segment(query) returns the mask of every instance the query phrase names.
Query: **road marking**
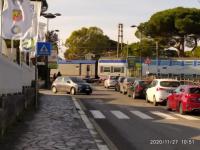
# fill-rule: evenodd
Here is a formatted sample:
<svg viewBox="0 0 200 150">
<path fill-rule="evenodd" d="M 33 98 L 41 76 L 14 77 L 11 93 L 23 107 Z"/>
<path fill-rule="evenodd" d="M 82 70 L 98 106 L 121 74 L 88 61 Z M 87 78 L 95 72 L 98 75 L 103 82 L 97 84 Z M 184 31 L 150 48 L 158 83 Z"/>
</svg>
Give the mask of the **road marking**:
<svg viewBox="0 0 200 150">
<path fill-rule="evenodd" d="M 90 110 L 90 111 L 92 114 L 94 118 L 99 119 L 105 119 L 105 117 L 100 111 L 96 110 Z"/>
<path fill-rule="evenodd" d="M 111 111 L 111 113 L 117 117 L 119 119 L 131 119 L 129 117 L 120 111 L 118 111 L 114 110 L 116 111 Z"/>
<path fill-rule="evenodd" d="M 80 105 L 77 101 L 76 98 L 72 97 L 72 99 L 74 103 L 76 108 L 81 110 L 79 111 L 78 112 L 82 119 L 89 131 L 92 136 L 93 137 L 98 149 L 99 150 L 109 150 L 109 147 L 105 144 L 102 143 L 102 140 L 99 140 L 99 137 L 96 135 L 98 135 L 95 128 L 87 116 L 82 109 Z"/>
<path fill-rule="evenodd" d="M 147 115 L 142 112 L 138 111 L 130 111 L 130 112 L 139 117 L 143 119 L 153 119 L 153 118 Z"/>
<path fill-rule="evenodd" d="M 198 120 L 200 119 L 190 116 L 178 114 L 173 114 L 175 115 L 182 118 L 189 120 Z"/>
<path fill-rule="evenodd" d="M 165 119 L 178 119 L 170 115 L 157 111 L 151 111 L 152 114 L 159 116 Z"/>
</svg>

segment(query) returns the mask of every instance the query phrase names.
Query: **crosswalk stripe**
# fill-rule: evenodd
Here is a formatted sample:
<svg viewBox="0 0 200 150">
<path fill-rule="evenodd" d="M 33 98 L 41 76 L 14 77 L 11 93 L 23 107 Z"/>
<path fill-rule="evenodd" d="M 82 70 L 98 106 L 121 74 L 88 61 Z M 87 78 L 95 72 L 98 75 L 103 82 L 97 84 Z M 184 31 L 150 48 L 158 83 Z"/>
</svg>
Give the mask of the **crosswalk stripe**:
<svg viewBox="0 0 200 150">
<path fill-rule="evenodd" d="M 175 115 L 182 118 L 189 120 L 198 120 L 200 119 L 190 116 L 189 116 L 178 114 L 173 114 Z"/>
<path fill-rule="evenodd" d="M 138 111 L 130 111 L 130 112 L 139 117 L 143 119 L 154 119 L 152 117 L 147 115 L 142 112 Z"/>
<path fill-rule="evenodd" d="M 99 119 L 105 119 L 105 117 L 100 111 L 96 110 L 90 110 L 90 111 L 94 117 L 94 118 Z"/>
<path fill-rule="evenodd" d="M 175 119 L 173 120 L 178 119 L 170 115 L 157 111 L 151 111 L 152 114 L 159 116 L 165 119 Z"/>
<path fill-rule="evenodd" d="M 129 117 L 120 111 L 111 111 L 111 113 L 117 117 L 119 119 L 131 119 Z"/>
</svg>

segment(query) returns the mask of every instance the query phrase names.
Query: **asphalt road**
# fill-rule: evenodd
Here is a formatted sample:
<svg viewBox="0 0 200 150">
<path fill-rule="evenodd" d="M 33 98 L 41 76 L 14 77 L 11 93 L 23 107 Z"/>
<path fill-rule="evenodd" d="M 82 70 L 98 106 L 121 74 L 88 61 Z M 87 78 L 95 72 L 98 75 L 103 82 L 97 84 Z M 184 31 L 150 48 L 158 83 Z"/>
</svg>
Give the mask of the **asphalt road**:
<svg viewBox="0 0 200 150">
<path fill-rule="evenodd" d="M 106 135 L 119 150 L 200 150 L 200 113 L 191 114 L 182 116 L 176 112 L 172 112 L 165 110 L 165 106 L 160 106 L 162 105 L 156 107 L 151 104 L 145 102 L 144 100 L 140 99 L 133 100 L 122 94 L 114 91 L 114 89 L 106 89 L 100 86 L 95 88 L 95 90 L 92 95 L 76 95 L 75 97 L 79 99 L 86 109 L 86 114 L 96 122 L 100 127 Z"/>
</svg>

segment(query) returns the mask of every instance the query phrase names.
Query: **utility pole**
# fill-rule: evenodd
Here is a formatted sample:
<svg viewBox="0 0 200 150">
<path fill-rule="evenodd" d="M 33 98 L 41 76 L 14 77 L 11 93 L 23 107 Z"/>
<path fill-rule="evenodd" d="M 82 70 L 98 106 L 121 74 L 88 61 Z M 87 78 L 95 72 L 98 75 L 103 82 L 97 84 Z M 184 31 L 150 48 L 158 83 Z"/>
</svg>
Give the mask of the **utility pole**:
<svg viewBox="0 0 200 150">
<path fill-rule="evenodd" d="M 118 26 L 118 38 L 117 51 L 117 59 L 119 56 L 119 50 L 122 50 L 123 48 L 123 24 L 120 23 Z"/>
<path fill-rule="evenodd" d="M 156 41 L 156 68 L 157 76 L 158 78 L 158 73 L 159 71 L 158 66 L 159 60 L 158 56 L 159 58 L 158 47 L 158 41 Z"/>
</svg>

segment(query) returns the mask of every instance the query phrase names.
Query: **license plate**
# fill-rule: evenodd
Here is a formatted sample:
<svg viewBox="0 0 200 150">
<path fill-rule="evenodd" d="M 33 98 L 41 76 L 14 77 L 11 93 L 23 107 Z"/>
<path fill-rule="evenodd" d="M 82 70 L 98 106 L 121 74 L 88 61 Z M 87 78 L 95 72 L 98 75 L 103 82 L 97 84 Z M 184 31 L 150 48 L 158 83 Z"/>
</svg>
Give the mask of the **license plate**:
<svg viewBox="0 0 200 150">
<path fill-rule="evenodd" d="M 86 91 L 89 91 L 91 89 L 86 89 Z"/>
</svg>

